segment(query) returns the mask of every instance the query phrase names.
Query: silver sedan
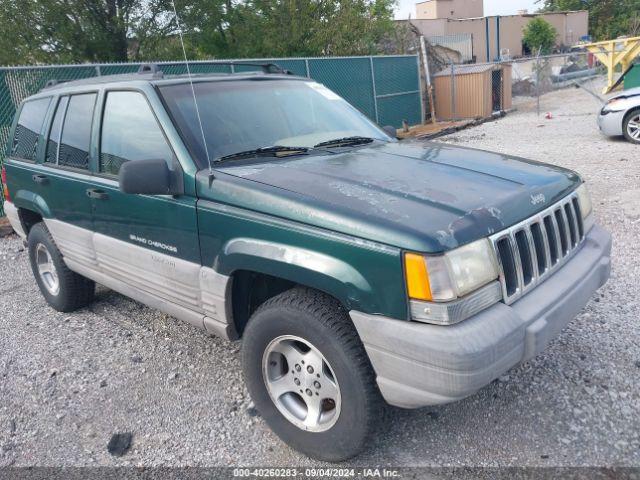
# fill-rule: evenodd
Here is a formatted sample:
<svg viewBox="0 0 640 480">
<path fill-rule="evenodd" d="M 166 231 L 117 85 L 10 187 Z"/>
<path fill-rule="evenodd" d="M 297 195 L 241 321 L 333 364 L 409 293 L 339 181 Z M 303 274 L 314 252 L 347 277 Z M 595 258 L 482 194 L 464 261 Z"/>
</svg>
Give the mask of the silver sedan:
<svg viewBox="0 0 640 480">
<path fill-rule="evenodd" d="M 628 90 L 608 100 L 600 112 L 598 118 L 598 124 L 602 133 L 608 136 L 623 136 L 629 141 L 633 143 L 640 144 L 640 87 Z"/>
</svg>

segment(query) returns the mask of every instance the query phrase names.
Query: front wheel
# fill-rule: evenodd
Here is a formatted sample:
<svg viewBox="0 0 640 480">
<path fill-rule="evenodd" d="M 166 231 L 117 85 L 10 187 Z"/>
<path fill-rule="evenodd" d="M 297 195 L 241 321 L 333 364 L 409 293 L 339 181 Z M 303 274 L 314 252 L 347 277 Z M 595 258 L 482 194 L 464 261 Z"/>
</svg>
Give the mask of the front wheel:
<svg viewBox="0 0 640 480">
<path fill-rule="evenodd" d="M 243 346 L 243 364 L 246 383 L 257 408 L 273 431 L 290 446 L 313 458 L 330 461 L 341 461 L 357 455 L 363 450 L 367 438 L 381 418 L 381 398 L 375 383 L 375 377 L 364 348 L 346 311 L 330 297 L 319 292 L 303 288 L 295 288 L 273 298 L 261 306 L 252 317 L 244 333 Z"/>
<path fill-rule="evenodd" d="M 629 113 L 625 118 L 623 124 L 623 130 L 625 138 L 629 141 L 636 144 L 640 144 L 640 110 L 636 110 Z"/>
</svg>

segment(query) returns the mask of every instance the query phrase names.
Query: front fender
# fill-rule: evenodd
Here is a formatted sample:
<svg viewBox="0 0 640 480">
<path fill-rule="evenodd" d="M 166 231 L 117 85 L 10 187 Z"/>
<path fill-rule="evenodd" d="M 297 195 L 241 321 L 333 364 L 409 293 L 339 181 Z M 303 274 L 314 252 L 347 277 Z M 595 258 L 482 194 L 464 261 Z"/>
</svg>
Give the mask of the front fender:
<svg viewBox="0 0 640 480">
<path fill-rule="evenodd" d="M 208 201 L 198 201 L 198 220 L 202 261 L 204 265 L 210 265 L 219 273 L 230 276 L 239 271 L 255 272 L 276 277 L 325 292 L 340 301 L 345 308 L 371 314 L 378 314 L 402 320 L 408 320 L 408 307 L 403 273 L 401 253 L 399 249 L 381 244 L 254 211 Z"/>
<path fill-rule="evenodd" d="M 251 238 L 238 238 L 230 241 L 223 247 L 223 254 L 216 259 L 214 270 L 230 276 L 237 270 L 249 270 L 278 277 L 323 291 L 335 297 L 351 310 L 364 302 L 375 310 L 379 309 L 371 284 L 353 266 L 340 259 L 325 254 L 299 247 Z"/>
</svg>

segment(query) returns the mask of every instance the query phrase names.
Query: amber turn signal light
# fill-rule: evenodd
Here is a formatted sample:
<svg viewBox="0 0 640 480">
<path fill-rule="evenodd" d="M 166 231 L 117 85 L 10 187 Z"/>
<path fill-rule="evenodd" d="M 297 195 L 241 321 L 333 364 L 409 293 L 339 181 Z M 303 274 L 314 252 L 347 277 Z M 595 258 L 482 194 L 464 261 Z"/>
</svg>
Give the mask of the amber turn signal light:
<svg viewBox="0 0 640 480">
<path fill-rule="evenodd" d="M 427 268 L 426 260 L 423 255 L 412 253 L 405 253 L 405 274 L 408 296 L 412 299 L 428 301 L 432 301 L 432 296 Z"/>
</svg>

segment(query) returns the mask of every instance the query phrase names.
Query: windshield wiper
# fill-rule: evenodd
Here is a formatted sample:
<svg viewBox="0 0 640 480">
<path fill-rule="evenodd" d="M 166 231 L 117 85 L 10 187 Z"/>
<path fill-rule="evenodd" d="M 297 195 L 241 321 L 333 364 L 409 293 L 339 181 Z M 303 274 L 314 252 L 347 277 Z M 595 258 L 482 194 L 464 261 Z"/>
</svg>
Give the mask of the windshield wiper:
<svg viewBox="0 0 640 480">
<path fill-rule="evenodd" d="M 346 137 L 334 139 L 322 142 L 315 145 L 314 148 L 326 147 L 330 147 L 353 146 L 360 145 L 372 143 L 374 140 L 373 138 L 360 136 L 353 136 L 349 137 Z"/>
<path fill-rule="evenodd" d="M 307 154 L 310 149 L 307 147 L 272 146 L 271 146 L 269 147 L 265 147 L 243 151 L 220 157 L 214 161 L 214 163 L 232 160 L 259 157 L 284 157 L 296 155 L 302 155 Z"/>
</svg>

